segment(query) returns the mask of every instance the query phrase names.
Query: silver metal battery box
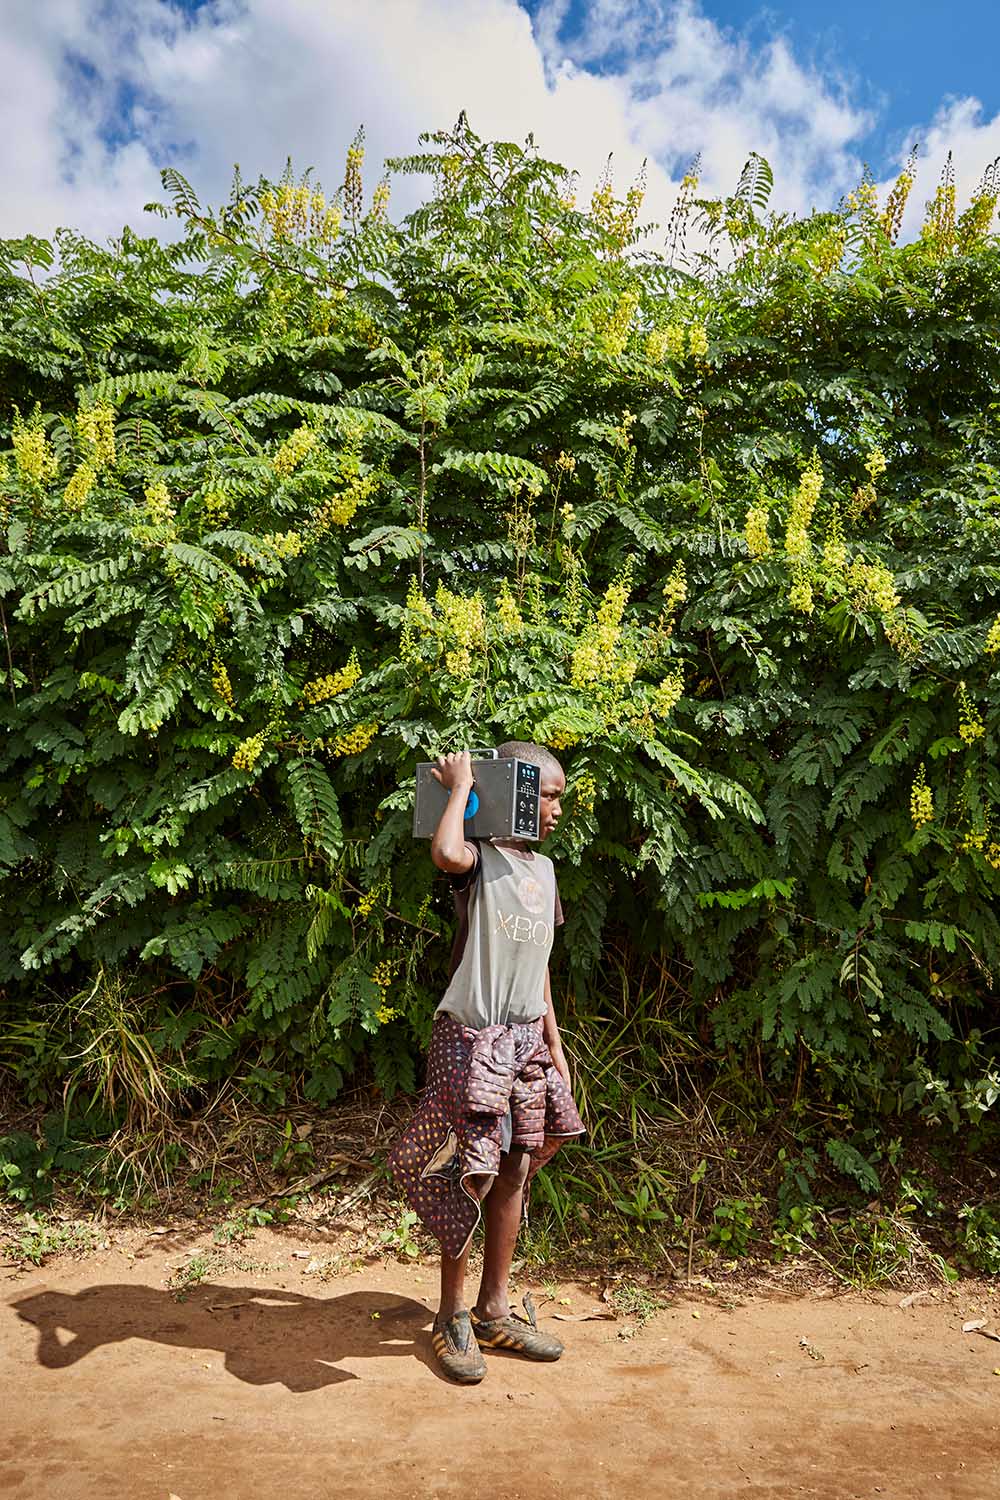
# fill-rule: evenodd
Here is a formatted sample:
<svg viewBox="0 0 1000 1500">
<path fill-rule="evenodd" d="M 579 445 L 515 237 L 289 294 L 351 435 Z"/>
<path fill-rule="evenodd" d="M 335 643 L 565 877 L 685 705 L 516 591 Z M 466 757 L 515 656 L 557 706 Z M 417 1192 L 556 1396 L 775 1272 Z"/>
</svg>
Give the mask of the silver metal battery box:
<svg viewBox="0 0 1000 1500">
<path fill-rule="evenodd" d="M 479 759 L 472 757 L 474 785 L 469 795 L 464 818 L 464 831 L 467 838 L 514 838 L 538 841 L 540 822 L 540 769 L 532 763 L 510 758 Z M 431 838 L 436 831 L 450 794 L 431 774 L 432 763 L 418 763 L 416 774 L 416 794 L 412 835 L 417 838 Z"/>
</svg>

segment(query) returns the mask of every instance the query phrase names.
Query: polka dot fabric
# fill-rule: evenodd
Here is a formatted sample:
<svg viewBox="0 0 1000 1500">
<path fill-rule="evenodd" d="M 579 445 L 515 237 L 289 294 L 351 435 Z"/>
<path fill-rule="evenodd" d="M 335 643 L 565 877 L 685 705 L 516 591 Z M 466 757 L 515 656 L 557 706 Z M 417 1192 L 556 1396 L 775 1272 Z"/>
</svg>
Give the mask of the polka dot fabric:
<svg viewBox="0 0 1000 1500">
<path fill-rule="evenodd" d="M 448 1257 L 458 1257 L 466 1247 L 481 1217 L 480 1203 L 467 1181 L 477 1175 L 495 1176 L 499 1168 L 503 1120 L 509 1103 L 512 1146 L 530 1151 L 529 1181 L 566 1139 L 584 1134 L 584 1126 L 568 1089 L 555 1068 L 543 1039 L 541 1021 L 475 1031 L 442 1012 L 434 1022 L 423 1098 L 413 1118 L 389 1156 L 389 1165 L 409 1204 Z M 474 1062 L 488 1054 L 491 1061 L 490 1112 L 484 1112 Z M 510 1066 L 496 1068 L 499 1059 Z"/>
</svg>

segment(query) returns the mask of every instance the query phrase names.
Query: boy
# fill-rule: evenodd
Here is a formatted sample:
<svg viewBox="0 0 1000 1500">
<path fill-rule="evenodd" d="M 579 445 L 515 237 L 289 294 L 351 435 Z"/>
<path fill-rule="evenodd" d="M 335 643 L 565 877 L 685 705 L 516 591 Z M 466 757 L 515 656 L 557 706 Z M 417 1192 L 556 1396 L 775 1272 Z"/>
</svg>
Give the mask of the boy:
<svg viewBox="0 0 1000 1500">
<path fill-rule="evenodd" d="M 560 1342 L 538 1330 L 530 1297 L 524 1298 L 526 1320 L 510 1311 L 508 1282 L 527 1184 L 565 1139 L 582 1134 L 584 1127 L 572 1099 L 569 1074 L 554 1013 L 547 965 L 555 928 L 563 919 L 552 862 L 520 840 L 466 841 L 463 814 L 473 782 L 470 757 L 464 752 L 439 757 L 432 774 L 451 793 L 430 847 L 434 864 L 451 876 L 458 920 L 449 985 L 435 1015 L 423 1098 L 417 1112 L 388 1161 L 409 1202 L 442 1247 L 440 1308 L 432 1329 L 432 1345 L 441 1369 L 454 1381 L 473 1385 L 487 1373 L 480 1348 L 500 1348 L 539 1360 L 556 1360 L 563 1351 Z M 540 768 L 540 839 L 545 839 L 558 823 L 566 778 L 554 755 L 534 744 L 507 742 L 497 754 L 527 760 Z M 477 1301 L 471 1312 L 465 1307 L 464 1284 L 469 1247 L 484 1201 L 486 1222 L 483 1272 Z"/>
</svg>

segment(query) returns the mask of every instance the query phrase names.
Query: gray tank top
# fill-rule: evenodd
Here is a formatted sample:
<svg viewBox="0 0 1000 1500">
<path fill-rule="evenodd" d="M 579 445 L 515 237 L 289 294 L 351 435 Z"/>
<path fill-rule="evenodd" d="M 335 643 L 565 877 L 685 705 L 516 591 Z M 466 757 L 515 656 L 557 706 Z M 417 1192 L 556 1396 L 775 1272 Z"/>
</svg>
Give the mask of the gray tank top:
<svg viewBox="0 0 1000 1500">
<path fill-rule="evenodd" d="M 478 1030 L 496 1024 L 524 1023 L 544 1016 L 547 1006 L 544 983 L 556 922 L 556 881 L 551 859 L 536 852 L 530 861 L 484 840 L 479 846 L 481 866 L 470 895 L 465 948 L 437 1010 L 451 1014 L 463 1024 Z"/>
</svg>

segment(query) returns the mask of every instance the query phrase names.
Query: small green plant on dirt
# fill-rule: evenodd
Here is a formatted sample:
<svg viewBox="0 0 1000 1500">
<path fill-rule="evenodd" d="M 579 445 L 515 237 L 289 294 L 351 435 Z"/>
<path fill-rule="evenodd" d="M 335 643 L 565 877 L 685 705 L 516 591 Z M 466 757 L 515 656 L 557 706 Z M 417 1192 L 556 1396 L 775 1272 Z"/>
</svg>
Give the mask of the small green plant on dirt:
<svg viewBox="0 0 1000 1500">
<path fill-rule="evenodd" d="M 519 1241 L 519 1251 L 524 1264 L 536 1267 L 547 1267 L 556 1261 L 561 1251 L 560 1237 L 545 1219 L 537 1216 L 530 1220 Z M 542 1183 L 545 1174 L 541 1173 L 536 1180 L 537 1185 Z"/>
<path fill-rule="evenodd" d="M 344 1252 L 338 1252 L 326 1259 L 317 1257 L 305 1267 L 303 1274 L 316 1277 L 325 1282 L 353 1274 L 363 1268 L 364 1260 L 356 1254 Z"/>
<path fill-rule="evenodd" d="M 937 1274 L 943 1274 L 939 1257 L 929 1255 L 920 1239 L 903 1219 L 886 1213 L 854 1214 L 843 1223 L 827 1217 L 829 1248 L 827 1253 L 835 1273 L 847 1284 L 857 1288 L 867 1288 L 894 1281 L 912 1271 L 922 1262 L 932 1261 Z"/>
<path fill-rule="evenodd" d="M 618 1338 L 625 1340 L 635 1337 L 656 1313 L 667 1305 L 665 1301 L 649 1289 L 636 1282 L 627 1280 L 619 1283 L 607 1293 L 606 1300 L 617 1315 L 625 1320 L 618 1332 Z"/>
<path fill-rule="evenodd" d="M 198 1168 L 187 1177 L 187 1185 L 192 1191 L 200 1193 L 207 1189 L 209 1199 L 212 1204 L 228 1208 L 234 1201 L 241 1188 L 241 1182 L 238 1178 L 229 1174 L 216 1171 L 213 1166 Z"/>
<path fill-rule="evenodd" d="M 21 1131 L 0 1138 L 0 1194 L 18 1203 L 30 1205 L 42 1200 L 51 1194 L 51 1184 L 48 1180 L 48 1172 L 52 1162 L 52 1155 L 47 1161 L 31 1137 Z"/>
<path fill-rule="evenodd" d="M 659 1208 L 650 1185 L 647 1180 L 640 1180 L 630 1198 L 617 1198 L 613 1200 L 615 1208 L 626 1217 L 642 1225 L 663 1223 L 673 1219 L 674 1215 Z"/>
<path fill-rule="evenodd" d="M 213 1230 L 213 1238 L 216 1243 L 222 1245 L 241 1244 L 254 1233 L 256 1229 L 267 1225 L 275 1220 L 273 1212 L 258 1206 L 253 1205 L 235 1212 Z"/>
<path fill-rule="evenodd" d="M 298 1176 L 312 1169 L 315 1165 L 314 1152 L 309 1140 L 299 1135 L 291 1119 L 286 1119 L 280 1138 L 272 1157 L 272 1170 L 281 1171 L 286 1176 Z"/>
<path fill-rule="evenodd" d="M 957 1238 L 957 1245 L 962 1258 L 977 1270 L 990 1275 L 1000 1274 L 1000 1204 L 993 1203 L 976 1206 L 964 1205 L 959 1213 L 960 1226 Z"/>
<path fill-rule="evenodd" d="M 247 1255 L 233 1254 L 222 1248 L 201 1248 L 193 1251 L 185 1264 L 174 1270 L 167 1284 L 176 1300 L 182 1301 L 192 1289 L 214 1278 L 230 1273 L 254 1274 L 279 1269 L 277 1264 L 256 1260 Z"/>
<path fill-rule="evenodd" d="M 183 1300 L 187 1293 L 195 1287 L 202 1284 L 207 1278 L 220 1264 L 219 1258 L 211 1252 L 199 1251 L 190 1257 L 184 1265 L 176 1269 L 171 1276 L 168 1285 L 177 1300 Z"/>
<path fill-rule="evenodd" d="M 778 1221 L 771 1236 L 771 1243 L 774 1248 L 774 1259 L 781 1260 L 792 1255 L 805 1253 L 809 1248 L 809 1242 L 815 1242 L 819 1228 L 820 1211 L 814 1204 L 791 1206 L 784 1218 Z"/>
<path fill-rule="evenodd" d="M 794 1155 L 782 1146 L 777 1153 L 777 1161 L 782 1169 L 782 1177 L 777 1189 L 777 1203 L 779 1220 L 788 1216 L 792 1207 L 812 1206 L 814 1202 L 813 1188 L 819 1172 L 819 1156 L 812 1147 L 805 1146 Z"/>
<path fill-rule="evenodd" d="M 56 1222 L 44 1215 L 25 1214 L 19 1218 L 13 1239 L 2 1247 L 5 1262 L 17 1265 L 27 1262 L 40 1266 L 49 1255 L 72 1250 L 91 1251 L 99 1244 L 100 1232 L 96 1226 L 80 1222 Z"/>
<path fill-rule="evenodd" d="M 713 1209 L 713 1218 L 707 1234 L 708 1242 L 716 1246 L 727 1256 L 742 1256 L 747 1254 L 753 1234 L 754 1216 L 762 1207 L 763 1199 L 758 1195 L 749 1200 L 727 1197 L 720 1200 Z"/>
<path fill-rule="evenodd" d="M 379 1238 L 381 1244 L 392 1251 L 399 1258 L 416 1259 L 420 1254 L 420 1246 L 413 1237 L 413 1232 L 419 1221 L 416 1213 L 405 1208 L 400 1214 L 395 1224 L 383 1231 Z"/>
</svg>

